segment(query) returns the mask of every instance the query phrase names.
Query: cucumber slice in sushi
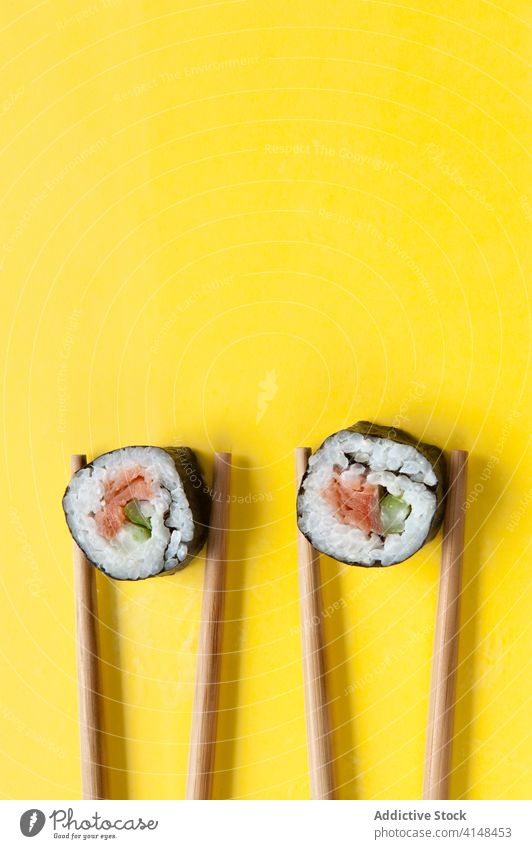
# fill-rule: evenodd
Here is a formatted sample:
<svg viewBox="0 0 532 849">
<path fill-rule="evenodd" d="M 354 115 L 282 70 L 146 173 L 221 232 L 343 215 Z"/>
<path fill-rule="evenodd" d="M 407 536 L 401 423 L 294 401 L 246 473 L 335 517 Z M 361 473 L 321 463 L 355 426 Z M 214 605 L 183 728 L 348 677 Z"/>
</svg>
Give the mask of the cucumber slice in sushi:
<svg viewBox="0 0 532 849">
<path fill-rule="evenodd" d="M 133 524 L 139 526 L 147 532 L 147 537 L 151 537 L 151 520 L 142 513 L 141 504 L 137 499 L 130 500 L 132 501 L 127 502 L 123 509 L 126 519 Z"/>
<path fill-rule="evenodd" d="M 73 537 L 90 562 L 111 577 L 122 580 L 136 580 L 163 574 L 170 574 L 185 567 L 203 546 L 207 536 L 211 499 L 195 454 L 189 448 L 181 447 L 164 449 L 151 446 L 130 446 L 101 455 L 78 471 L 72 478 L 63 498 L 63 506 L 67 523 Z"/>
<path fill-rule="evenodd" d="M 405 528 L 405 521 L 411 511 L 410 505 L 402 498 L 389 494 L 382 498 L 380 505 L 380 517 L 383 534 L 396 533 L 403 533 Z"/>
<path fill-rule="evenodd" d="M 405 431 L 361 421 L 328 437 L 310 459 L 297 496 L 297 520 L 299 529 L 316 549 L 346 564 L 365 566 L 387 566 L 402 562 L 411 556 L 436 535 L 443 518 L 447 475 L 444 453 L 435 446 L 421 443 Z"/>
</svg>

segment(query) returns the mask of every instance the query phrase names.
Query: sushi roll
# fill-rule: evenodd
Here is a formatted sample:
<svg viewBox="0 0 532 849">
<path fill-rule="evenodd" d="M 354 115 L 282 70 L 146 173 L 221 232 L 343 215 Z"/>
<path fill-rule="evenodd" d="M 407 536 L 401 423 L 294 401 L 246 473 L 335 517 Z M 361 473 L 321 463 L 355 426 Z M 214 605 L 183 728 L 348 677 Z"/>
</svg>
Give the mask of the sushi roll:
<svg viewBox="0 0 532 849">
<path fill-rule="evenodd" d="M 310 458 L 297 495 L 297 521 L 299 529 L 316 549 L 346 564 L 365 566 L 387 566 L 405 561 L 436 535 L 443 519 L 446 484 L 446 462 L 442 451 L 435 446 L 421 443 L 404 431 L 363 421 L 329 436 Z"/>
<path fill-rule="evenodd" d="M 110 577 L 121 580 L 136 580 L 162 574 L 170 574 L 185 567 L 200 550 L 206 540 L 211 504 L 211 499 L 195 454 L 188 448 L 161 448 L 149 446 L 131 446 L 112 451 L 100 456 L 80 469 L 72 478 L 63 498 L 63 509 L 72 536 L 90 562 Z"/>
</svg>

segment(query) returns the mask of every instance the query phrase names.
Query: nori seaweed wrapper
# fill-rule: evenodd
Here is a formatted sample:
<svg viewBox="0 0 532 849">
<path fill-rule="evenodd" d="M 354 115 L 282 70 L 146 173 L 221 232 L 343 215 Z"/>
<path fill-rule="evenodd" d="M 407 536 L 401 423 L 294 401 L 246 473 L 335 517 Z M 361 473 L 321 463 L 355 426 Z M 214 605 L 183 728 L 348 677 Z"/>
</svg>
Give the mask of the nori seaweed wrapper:
<svg viewBox="0 0 532 849">
<path fill-rule="evenodd" d="M 163 574 L 171 574 L 184 568 L 203 547 L 208 536 L 210 514 L 212 505 L 210 491 L 204 479 L 200 465 L 195 453 L 189 447 L 165 447 L 164 449 L 173 459 L 184 489 L 194 519 L 194 538 L 188 543 L 189 551 L 185 560 L 173 570 L 167 571 Z"/>
</svg>

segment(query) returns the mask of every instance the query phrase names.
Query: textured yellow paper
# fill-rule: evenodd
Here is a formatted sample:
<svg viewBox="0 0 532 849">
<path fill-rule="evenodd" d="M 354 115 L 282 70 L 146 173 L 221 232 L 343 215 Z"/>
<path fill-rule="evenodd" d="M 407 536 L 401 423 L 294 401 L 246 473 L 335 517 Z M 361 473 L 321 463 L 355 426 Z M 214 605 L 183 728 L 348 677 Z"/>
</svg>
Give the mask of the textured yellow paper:
<svg viewBox="0 0 532 849">
<path fill-rule="evenodd" d="M 425 440 L 471 452 L 452 793 L 455 798 L 520 798 L 530 795 L 527 690 L 530 565 L 526 509 L 532 499 L 527 454 L 529 301 L 524 279 L 532 204 L 526 151 L 526 2 L 258 2 L 125 2 L 121 0 L 3 3 L 0 30 L 2 64 L 0 281 L 5 302 L 1 318 L 3 378 L 0 757 L 3 797 L 76 797 L 80 794 L 71 551 L 60 503 L 71 451 L 94 455 L 128 443 L 188 444 L 197 450 L 209 476 L 213 450 L 233 450 L 235 467 L 215 796 L 295 799 L 308 797 L 294 531 L 293 447 L 318 444 L 331 432 L 362 417 L 403 426 Z M 404 565 L 372 572 L 321 560 L 337 791 L 344 798 L 420 798 L 440 542 L 439 538 Z M 181 798 L 184 794 L 203 561 L 200 557 L 181 575 L 128 585 L 98 577 L 107 777 L 112 797 Z"/>
</svg>

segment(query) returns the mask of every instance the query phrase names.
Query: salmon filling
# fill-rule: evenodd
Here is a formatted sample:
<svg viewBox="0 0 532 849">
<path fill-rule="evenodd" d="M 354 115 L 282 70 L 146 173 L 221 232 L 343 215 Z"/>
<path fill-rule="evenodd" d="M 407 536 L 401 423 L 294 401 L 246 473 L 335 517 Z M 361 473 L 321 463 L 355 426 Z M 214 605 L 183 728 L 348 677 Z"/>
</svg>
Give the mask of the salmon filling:
<svg viewBox="0 0 532 849">
<path fill-rule="evenodd" d="M 382 534 L 383 530 L 380 513 L 379 487 L 368 483 L 362 476 L 343 481 L 336 474 L 322 493 L 324 498 L 333 508 L 339 520 L 344 524 L 355 526 L 367 534 L 371 533 Z"/>
<path fill-rule="evenodd" d="M 153 495 L 152 482 L 146 478 L 144 470 L 139 466 L 134 466 L 122 472 L 119 476 L 105 483 L 102 509 L 97 512 L 94 517 L 98 531 L 105 539 L 110 540 L 115 537 L 127 520 L 123 509 L 131 500 L 146 501 L 151 499 Z"/>
</svg>

